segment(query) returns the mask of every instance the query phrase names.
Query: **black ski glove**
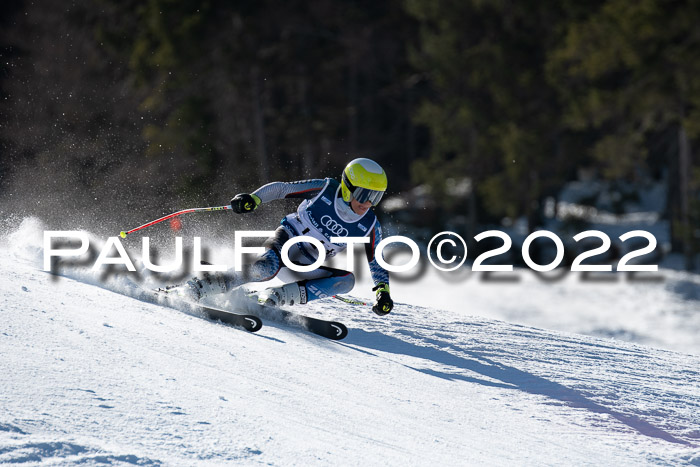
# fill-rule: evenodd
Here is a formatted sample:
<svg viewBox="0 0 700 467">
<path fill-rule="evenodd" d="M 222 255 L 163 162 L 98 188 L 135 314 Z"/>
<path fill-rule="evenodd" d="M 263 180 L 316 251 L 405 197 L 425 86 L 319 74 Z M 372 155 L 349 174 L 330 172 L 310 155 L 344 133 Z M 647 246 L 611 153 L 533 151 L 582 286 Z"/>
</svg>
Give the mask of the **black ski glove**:
<svg viewBox="0 0 700 467">
<path fill-rule="evenodd" d="M 390 296 L 388 284 L 383 283 L 379 283 L 371 290 L 376 291 L 376 300 L 375 305 L 371 308 L 378 316 L 383 316 L 389 313 L 393 308 L 393 301 Z"/>
<path fill-rule="evenodd" d="M 242 214 L 251 212 L 255 210 L 261 202 L 260 198 L 252 194 L 242 193 L 236 195 L 231 201 L 232 210 L 237 213 Z"/>
</svg>

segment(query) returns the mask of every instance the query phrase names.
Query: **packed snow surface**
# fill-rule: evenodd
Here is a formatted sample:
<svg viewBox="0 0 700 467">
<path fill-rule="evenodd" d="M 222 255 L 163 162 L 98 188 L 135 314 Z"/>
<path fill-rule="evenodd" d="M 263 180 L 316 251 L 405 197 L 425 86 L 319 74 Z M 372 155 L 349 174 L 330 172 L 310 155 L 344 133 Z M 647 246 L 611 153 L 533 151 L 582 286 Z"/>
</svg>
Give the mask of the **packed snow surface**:
<svg viewBox="0 0 700 467">
<path fill-rule="evenodd" d="M 485 293 L 471 301 L 457 295 L 448 310 L 415 305 L 405 284 L 395 287 L 396 309 L 380 319 L 368 309 L 327 299 L 305 307 L 305 314 L 344 321 L 350 332 L 345 341 L 335 342 L 268 320 L 262 330 L 253 334 L 149 301 L 125 276 L 93 273 L 86 268 L 58 276 L 41 271 L 37 224 L 25 223 L 0 250 L 0 463 L 184 465 L 214 464 L 273 465 L 537 465 L 546 464 L 575 465 L 700 465 L 700 356 L 611 339 L 543 329 L 477 316 L 486 305 Z M 513 310 L 537 307 L 537 299 L 548 300 L 541 289 L 529 300 L 511 290 L 500 294 L 492 288 L 494 306 Z M 571 283 L 562 280 L 553 294 L 576 294 Z M 436 280 L 422 294 L 441 296 Z M 365 295 L 366 284 L 360 284 L 354 293 Z"/>
</svg>

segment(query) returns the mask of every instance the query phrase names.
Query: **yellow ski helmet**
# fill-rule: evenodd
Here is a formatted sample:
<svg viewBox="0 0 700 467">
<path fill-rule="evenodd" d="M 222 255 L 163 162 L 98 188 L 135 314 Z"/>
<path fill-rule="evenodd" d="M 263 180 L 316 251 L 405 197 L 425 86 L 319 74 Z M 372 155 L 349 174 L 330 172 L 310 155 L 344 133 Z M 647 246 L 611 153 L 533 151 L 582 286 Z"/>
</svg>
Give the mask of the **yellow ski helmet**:
<svg viewBox="0 0 700 467">
<path fill-rule="evenodd" d="M 345 168 L 342 175 L 341 187 L 343 200 L 349 202 L 354 198 L 361 203 L 369 201 L 375 206 L 379 203 L 387 187 L 387 177 L 381 166 L 372 160 L 365 158 L 358 158 L 351 161 Z"/>
</svg>

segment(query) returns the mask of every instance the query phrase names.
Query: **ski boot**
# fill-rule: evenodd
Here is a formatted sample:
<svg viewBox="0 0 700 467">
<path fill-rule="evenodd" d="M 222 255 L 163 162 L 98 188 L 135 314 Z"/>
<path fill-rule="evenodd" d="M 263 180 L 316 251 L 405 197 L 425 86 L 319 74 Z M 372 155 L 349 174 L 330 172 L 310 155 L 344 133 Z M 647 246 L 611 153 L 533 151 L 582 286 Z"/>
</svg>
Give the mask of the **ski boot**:
<svg viewBox="0 0 700 467">
<path fill-rule="evenodd" d="M 202 277 L 194 277 L 182 285 L 168 286 L 160 290 L 169 294 L 173 294 L 181 297 L 187 300 L 197 302 L 210 295 L 224 293 L 231 289 L 232 278 L 225 274 L 214 274 L 204 273 Z"/>
<path fill-rule="evenodd" d="M 306 287 L 296 282 L 277 287 L 266 288 L 257 295 L 257 301 L 262 304 L 269 306 L 277 307 L 287 305 L 303 304 L 307 303 L 307 298 Z"/>
</svg>

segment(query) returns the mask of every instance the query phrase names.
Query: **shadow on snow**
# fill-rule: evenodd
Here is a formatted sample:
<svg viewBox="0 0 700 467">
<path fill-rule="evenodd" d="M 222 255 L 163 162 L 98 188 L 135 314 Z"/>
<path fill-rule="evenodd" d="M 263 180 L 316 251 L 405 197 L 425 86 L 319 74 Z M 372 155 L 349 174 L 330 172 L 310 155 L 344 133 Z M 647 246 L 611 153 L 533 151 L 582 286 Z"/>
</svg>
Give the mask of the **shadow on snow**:
<svg viewBox="0 0 700 467">
<path fill-rule="evenodd" d="M 354 328 L 345 342 L 361 348 L 415 357 L 473 372 L 488 379 L 467 376 L 462 374 L 448 373 L 430 369 L 420 369 L 408 366 L 412 369 L 429 375 L 451 380 L 460 380 L 487 386 L 519 390 L 530 394 L 544 396 L 574 408 L 581 408 L 599 414 L 607 414 L 643 435 L 687 446 L 693 445 L 649 423 L 635 415 L 624 414 L 595 402 L 579 391 L 511 366 L 505 365 L 481 355 L 477 352 L 461 349 L 447 342 L 420 337 L 427 345 L 421 346 L 378 332 L 369 332 Z M 465 355 L 464 357 L 433 347 L 451 347 Z M 355 350 L 374 355 L 371 351 L 350 347 Z"/>
</svg>

